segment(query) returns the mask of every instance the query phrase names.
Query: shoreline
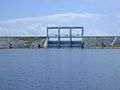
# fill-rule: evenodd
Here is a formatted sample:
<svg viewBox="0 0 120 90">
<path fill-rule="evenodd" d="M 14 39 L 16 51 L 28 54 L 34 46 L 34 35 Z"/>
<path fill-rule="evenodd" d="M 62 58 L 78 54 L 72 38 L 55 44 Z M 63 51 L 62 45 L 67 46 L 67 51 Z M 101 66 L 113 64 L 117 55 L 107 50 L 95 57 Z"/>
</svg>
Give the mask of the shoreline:
<svg viewBox="0 0 120 90">
<path fill-rule="evenodd" d="M 0 37 L 0 49 L 31 49 L 44 48 L 44 44 L 46 39 L 46 37 Z M 85 44 L 84 48 L 87 49 L 98 49 L 100 48 L 101 50 L 102 46 L 101 43 L 104 42 L 105 46 L 103 49 L 105 48 L 106 49 L 120 49 L 120 36 L 117 36 L 118 37 L 116 41 L 115 41 L 113 46 L 111 46 L 111 44 L 116 36 L 84 36 L 83 39 L 83 40 L 85 43 Z M 61 48 L 65 48 L 67 47 L 63 47 Z M 57 47 L 52 47 L 55 48 Z M 73 46 L 72 48 L 74 48 Z M 78 48 L 80 48 L 79 46 Z"/>
</svg>

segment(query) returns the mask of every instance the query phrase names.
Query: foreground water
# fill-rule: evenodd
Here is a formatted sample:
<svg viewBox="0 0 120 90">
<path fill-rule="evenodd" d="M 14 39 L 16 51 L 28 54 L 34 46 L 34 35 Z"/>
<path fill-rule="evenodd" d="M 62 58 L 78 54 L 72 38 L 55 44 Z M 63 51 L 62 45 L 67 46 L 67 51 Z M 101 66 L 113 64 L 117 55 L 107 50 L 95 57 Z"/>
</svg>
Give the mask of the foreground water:
<svg viewBox="0 0 120 90">
<path fill-rule="evenodd" d="M 13 49 L 9 50 L 0 50 L 0 90 L 120 90 L 120 50 L 118 49 L 14 49 L 16 50 Z"/>
</svg>

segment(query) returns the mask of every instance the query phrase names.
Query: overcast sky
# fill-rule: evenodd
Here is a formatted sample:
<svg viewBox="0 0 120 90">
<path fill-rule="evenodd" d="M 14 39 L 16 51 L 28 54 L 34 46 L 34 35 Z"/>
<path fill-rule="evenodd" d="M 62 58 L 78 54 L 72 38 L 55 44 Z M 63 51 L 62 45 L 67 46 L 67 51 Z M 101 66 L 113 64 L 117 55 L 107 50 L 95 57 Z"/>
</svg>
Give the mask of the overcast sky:
<svg viewBox="0 0 120 90">
<path fill-rule="evenodd" d="M 120 0 L 0 0 L 0 36 L 36 36 L 45 35 L 46 33 L 46 27 L 49 26 L 84 26 L 85 30 L 85 35 L 102 35 L 100 36 L 107 35 L 120 35 Z"/>
</svg>

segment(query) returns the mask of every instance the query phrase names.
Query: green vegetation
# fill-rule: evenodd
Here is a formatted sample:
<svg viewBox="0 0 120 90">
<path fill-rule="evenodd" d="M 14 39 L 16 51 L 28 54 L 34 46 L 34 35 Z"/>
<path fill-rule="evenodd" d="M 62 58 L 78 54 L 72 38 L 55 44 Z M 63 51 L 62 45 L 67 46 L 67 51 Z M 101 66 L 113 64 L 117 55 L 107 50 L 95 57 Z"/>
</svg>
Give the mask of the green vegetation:
<svg viewBox="0 0 120 90">
<path fill-rule="evenodd" d="M 11 48 L 9 47 L 11 43 L 13 49 L 14 48 L 37 48 L 39 44 L 42 48 L 44 43 L 45 38 L 41 37 L 0 37 L 0 48 Z"/>
<path fill-rule="evenodd" d="M 12 44 L 12 47 L 15 48 L 38 48 L 39 44 L 42 48 L 45 40 L 45 37 L 0 37 L 0 48 L 9 48 L 9 45 Z M 113 41 L 115 37 L 116 36 L 84 36 L 83 40 L 85 43 L 85 47 L 88 48 L 101 48 L 102 42 L 105 44 L 106 48 L 120 48 L 120 37 L 119 35 L 113 46 L 111 46 L 111 44 Z"/>
<path fill-rule="evenodd" d="M 16 39 L 27 41 L 31 42 L 36 41 L 42 41 L 43 38 L 41 37 L 16 37 Z"/>
</svg>

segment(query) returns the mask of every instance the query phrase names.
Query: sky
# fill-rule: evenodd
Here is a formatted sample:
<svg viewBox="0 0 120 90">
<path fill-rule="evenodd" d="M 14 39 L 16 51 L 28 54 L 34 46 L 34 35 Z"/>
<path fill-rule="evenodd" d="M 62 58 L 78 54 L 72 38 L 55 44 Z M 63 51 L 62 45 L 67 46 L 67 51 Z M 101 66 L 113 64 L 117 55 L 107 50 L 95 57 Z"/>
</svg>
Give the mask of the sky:
<svg viewBox="0 0 120 90">
<path fill-rule="evenodd" d="M 91 35 L 98 36 L 96 35 L 103 36 L 111 36 L 115 35 L 119 36 L 120 35 L 119 31 L 120 27 L 120 0 L 0 0 L 0 36 L 45 36 L 46 34 L 46 28 L 49 26 L 84 26 L 85 31 L 84 34 L 88 36 L 93 36 Z"/>
</svg>

